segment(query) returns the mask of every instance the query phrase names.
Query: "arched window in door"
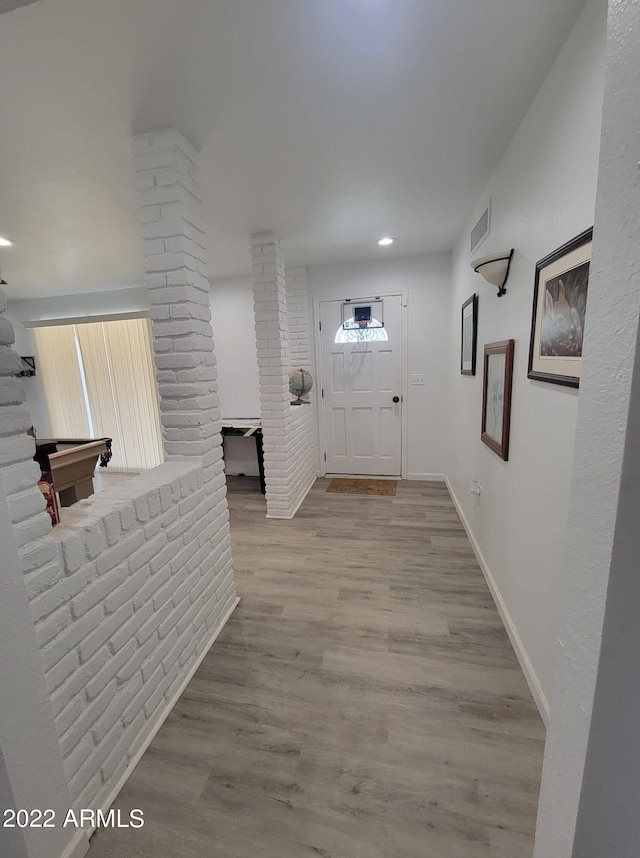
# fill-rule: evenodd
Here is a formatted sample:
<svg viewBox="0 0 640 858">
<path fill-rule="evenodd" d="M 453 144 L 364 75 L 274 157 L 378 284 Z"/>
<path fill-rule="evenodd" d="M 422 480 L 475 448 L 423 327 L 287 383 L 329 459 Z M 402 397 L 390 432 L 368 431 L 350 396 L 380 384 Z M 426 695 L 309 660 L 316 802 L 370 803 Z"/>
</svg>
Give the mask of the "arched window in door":
<svg viewBox="0 0 640 858">
<path fill-rule="evenodd" d="M 370 320 L 370 327 L 359 327 L 353 316 L 337 329 L 334 342 L 338 344 L 354 343 L 361 342 L 388 341 L 388 335 L 385 329 L 379 321 L 374 318 Z"/>
</svg>

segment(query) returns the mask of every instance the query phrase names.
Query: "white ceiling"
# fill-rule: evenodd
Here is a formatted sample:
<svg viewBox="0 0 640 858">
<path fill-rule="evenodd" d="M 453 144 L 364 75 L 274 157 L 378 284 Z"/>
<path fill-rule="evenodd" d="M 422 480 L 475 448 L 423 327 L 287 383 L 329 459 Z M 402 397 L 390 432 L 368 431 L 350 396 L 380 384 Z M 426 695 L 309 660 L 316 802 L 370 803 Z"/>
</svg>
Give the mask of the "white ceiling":
<svg viewBox="0 0 640 858">
<path fill-rule="evenodd" d="M 0 251 L 0 265 L 12 298 L 116 288 L 142 283 L 142 261 L 130 156 L 130 134 L 177 125 L 201 151 L 211 274 L 217 276 L 249 272 L 248 233 L 268 228 L 280 233 L 288 263 L 297 265 L 450 249 L 556 56 L 585 0 L 107 0 L 43 0 L 0 17 L 0 234 L 16 240 L 16 247 Z M 398 246 L 386 252 L 374 246 L 374 239 L 387 232 L 398 237 Z"/>
</svg>

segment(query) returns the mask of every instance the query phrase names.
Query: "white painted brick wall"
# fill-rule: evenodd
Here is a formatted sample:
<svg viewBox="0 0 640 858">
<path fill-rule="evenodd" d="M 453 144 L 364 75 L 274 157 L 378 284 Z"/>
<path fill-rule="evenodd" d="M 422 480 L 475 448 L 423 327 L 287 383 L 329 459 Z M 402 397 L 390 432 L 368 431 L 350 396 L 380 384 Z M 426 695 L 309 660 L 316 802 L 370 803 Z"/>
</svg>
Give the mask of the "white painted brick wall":
<svg viewBox="0 0 640 858">
<path fill-rule="evenodd" d="M 310 369 L 308 298 L 305 269 L 297 269 L 287 277 L 279 240 L 273 233 L 259 233 L 250 237 L 253 274 L 255 325 L 263 432 L 267 509 L 267 517 L 292 518 L 317 476 L 315 437 L 314 405 L 291 407 L 288 373 L 293 367 Z"/>
<path fill-rule="evenodd" d="M 290 351 L 290 361 L 292 366 L 311 370 L 311 337 L 310 320 L 311 316 L 307 280 L 307 272 L 305 268 L 286 268 L 286 295 Z"/>
<path fill-rule="evenodd" d="M 146 278 L 153 332 L 155 360 L 158 374 L 161 419 L 167 455 L 210 456 L 208 466 L 214 466 L 221 456 L 220 416 L 217 385 L 217 373 L 210 317 L 209 288 L 198 176 L 198 155 L 187 139 L 175 129 L 139 136 L 132 141 L 144 247 Z"/>
<path fill-rule="evenodd" d="M 135 139 L 134 156 L 141 199 L 141 222 L 148 255 L 146 265 L 161 402 L 161 414 L 168 461 L 160 467 L 89 498 L 64 511 L 64 523 L 52 531 L 36 481 L 39 471 L 33 461 L 34 441 L 24 433 L 30 424 L 21 384 L 14 378 L 21 361 L 11 349 L 14 334 L 4 315 L 7 303 L 0 290 L 0 478 L 8 500 L 65 768 L 75 806 L 100 808 L 153 730 L 193 665 L 225 620 L 236 601 L 232 569 L 225 484 L 222 463 L 214 348 L 209 321 L 209 304 L 195 152 L 176 130 Z"/>
<path fill-rule="evenodd" d="M 57 546 L 51 536 L 51 524 L 42 495 L 36 485 L 41 471 L 33 460 L 35 445 L 33 439 L 25 434 L 32 422 L 23 404 L 25 396 L 21 382 L 16 378 L 16 373 L 21 370 L 20 359 L 11 347 L 14 340 L 12 327 L 5 315 L 7 302 L 4 293 L 0 289 L 0 476 L 7 498 L 16 541 L 25 577 L 25 584 L 34 615 L 49 613 L 62 606 L 54 593 L 62 577 Z M 68 609 L 60 609 L 52 621 L 60 625 L 68 619 Z"/>
<path fill-rule="evenodd" d="M 294 470 L 292 476 L 294 506 L 299 506 L 318 474 L 317 434 L 317 390 L 314 386 L 309 396 L 311 404 L 290 408 L 293 423 L 292 442 L 289 453 L 294 463 Z M 312 348 L 311 312 L 307 281 L 307 272 L 305 268 L 286 269 L 286 297 L 289 333 L 290 363 L 291 368 L 301 368 L 313 373 Z"/>
<path fill-rule="evenodd" d="M 201 459 L 171 460 L 144 475 L 113 486 L 63 512 L 68 522 L 53 530 L 56 560 L 62 568 L 62 577 L 51 577 L 51 586 L 31 602 L 40 615 L 35 626 L 43 645 L 42 655 L 63 756 L 74 800 L 80 805 L 100 806 L 115 785 L 114 772 L 123 773 L 144 736 L 149 734 L 189 666 L 212 636 L 206 618 L 222 619 L 236 603 L 230 553 L 221 552 L 219 539 L 224 511 L 207 493 Z M 121 529 L 119 539 L 91 560 L 89 547 L 98 522 L 115 529 L 116 516 Z M 206 590 L 214 586 L 220 590 L 215 605 L 206 604 Z M 200 551 L 203 559 L 197 565 L 189 561 Z M 212 555 L 221 557 L 214 570 L 209 562 Z M 179 659 L 188 647 L 189 658 Z M 138 510 L 131 522 L 130 510 Z"/>
</svg>

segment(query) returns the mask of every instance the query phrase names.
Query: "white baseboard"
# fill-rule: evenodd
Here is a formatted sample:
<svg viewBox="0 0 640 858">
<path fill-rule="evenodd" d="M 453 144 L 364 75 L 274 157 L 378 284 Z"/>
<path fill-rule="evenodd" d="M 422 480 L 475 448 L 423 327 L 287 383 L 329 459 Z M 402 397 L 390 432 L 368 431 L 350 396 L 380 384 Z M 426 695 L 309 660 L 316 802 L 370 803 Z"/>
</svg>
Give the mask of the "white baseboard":
<svg viewBox="0 0 640 858">
<path fill-rule="evenodd" d="M 340 473 L 338 474 L 330 472 L 326 472 L 323 476 L 328 479 L 351 479 L 374 480 L 393 480 L 397 481 L 403 478 L 399 475 L 378 475 L 356 474 Z"/>
<path fill-rule="evenodd" d="M 473 549 L 496 606 L 511 642 L 513 648 L 544 724 L 548 725 L 549 713 L 549 704 L 532 664 L 529 659 L 522 641 L 518 633 L 495 580 L 486 561 L 469 523 L 447 477 L 444 478 L 450 495 Z"/>
<path fill-rule="evenodd" d="M 187 686 L 224 627 L 240 601 L 240 597 L 237 597 L 203 646 L 202 650 L 188 671 L 183 681 L 168 704 L 150 726 L 148 734 L 115 786 L 104 801 L 101 810 L 106 814 L 158 732 L 174 707 Z M 86 829 L 90 838 L 93 831 Z M 72 855 L 68 858 L 76 858 Z"/>
<path fill-rule="evenodd" d="M 267 513 L 265 517 L 269 519 L 284 520 L 290 520 L 294 518 L 297 512 L 315 483 L 317 477 L 314 475 L 308 486 L 301 496 L 291 513 L 287 515 L 275 515 Z"/>
<path fill-rule="evenodd" d="M 446 478 L 445 474 L 429 473 L 408 473 L 406 478 L 407 480 L 424 481 L 428 481 L 445 482 Z"/>
<path fill-rule="evenodd" d="M 89 850 L 90 845 L 89 840 L 89 836 L 86 829 L 81 829 L 76 831 L 70 843 L 61 855 L 60 858 L 83 858 Z"/>
</svg>

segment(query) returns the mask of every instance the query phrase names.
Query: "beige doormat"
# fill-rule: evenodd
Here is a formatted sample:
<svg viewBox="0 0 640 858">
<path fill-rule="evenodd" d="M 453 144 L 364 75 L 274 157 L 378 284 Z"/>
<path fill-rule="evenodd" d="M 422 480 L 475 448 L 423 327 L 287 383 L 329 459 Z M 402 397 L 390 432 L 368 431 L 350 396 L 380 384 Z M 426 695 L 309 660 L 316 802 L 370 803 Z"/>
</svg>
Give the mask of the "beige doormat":
<svg viewBox="0 0 640 858">
<path fill-rule="evenodd" d="M 341 493 L 361 495 L 392 496 L 396 496 L 397 484 L 397 480 L 366 479 L 358 478 L 333 478 L 325 491 L 332 493 Z"/>
</svg>

